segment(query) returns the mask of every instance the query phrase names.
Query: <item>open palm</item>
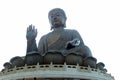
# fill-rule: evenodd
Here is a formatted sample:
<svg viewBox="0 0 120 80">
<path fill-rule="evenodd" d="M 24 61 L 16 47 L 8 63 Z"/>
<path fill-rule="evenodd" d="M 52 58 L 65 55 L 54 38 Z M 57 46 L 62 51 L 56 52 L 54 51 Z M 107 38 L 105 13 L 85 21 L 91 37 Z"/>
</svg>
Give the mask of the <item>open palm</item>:
<svg viewBox="0 0 120 80">
<path fill-rule="evenodd" d="M 29 25 L 28 29 L 27 27 L 27 31 L 26 36 L 27 40 L 32 40 L 36 38 L 37 34 L 37 29 L 34 28 L 36 27 L 32 25 Z"/>
</svg>

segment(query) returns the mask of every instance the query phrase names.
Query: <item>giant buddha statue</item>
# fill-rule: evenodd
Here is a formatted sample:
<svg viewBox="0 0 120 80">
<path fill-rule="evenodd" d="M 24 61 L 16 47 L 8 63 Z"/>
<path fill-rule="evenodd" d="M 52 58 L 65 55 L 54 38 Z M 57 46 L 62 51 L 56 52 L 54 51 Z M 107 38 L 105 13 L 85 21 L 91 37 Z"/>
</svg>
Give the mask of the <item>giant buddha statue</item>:
<svg viewBox="0 0 120 80">
<path fill-rule="evenodd" d="M 60 63 L 61 64 L 65 62 L 69 64 L 75 64 L 80 63 L 78 64 L 82 65 L 83 60 L 88 57 L 92 57 L 92 54 L 89 48 L 85 45 L 83 40 L 80 34 L 76 30 L 72 29 L 65 29 L 66 27 L 66 22 L 67 18 L 65 13 L 64 10 L 63 10 L 59 8 L 54 8 L 56 9 L 52 9 L 48 14 L 48 18 L 50 23 L 51 28 L 51 32 L 47 33 L 47 34 L 42 36 L 39 42 L 38 47 L 37 46 L 36 42 L 37 32 L 37 28 L 36 30 L 35 26 L 31 25 L 27 28 L 27 32 L 26 36 L 27 40 L 27 52 L 26 56 L 37 54 L 38 56 L 42 56 L 45 58 L 40 60 L 44 61 L 42 62 L 44 63 L 48 63 L 52 62 L 58 64 Z M 96 59 L 93 58 L 92 60 L 94 59 L 96 62 Z"/>
</svg>

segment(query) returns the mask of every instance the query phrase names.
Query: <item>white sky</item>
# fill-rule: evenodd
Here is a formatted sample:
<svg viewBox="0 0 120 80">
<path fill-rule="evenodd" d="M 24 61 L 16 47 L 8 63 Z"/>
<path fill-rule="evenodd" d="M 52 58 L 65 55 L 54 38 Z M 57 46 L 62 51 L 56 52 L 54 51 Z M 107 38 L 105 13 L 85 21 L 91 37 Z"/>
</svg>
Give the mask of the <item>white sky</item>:
<svg viewBox="0 0 120 80">
<path fill-rule="evenodd" d="M 31 24 L 35 25 L 38 30 L 37 43 L 42 35 L 46 34 L 46 33 L 50 32 L 50 26 L 48 20 L 48 14 L 49 10 L 50 10 L 57 7 L 64 9 L 66 13 L 67 17 L 67 28 L 71 29 L 75 29 L 78 30 L 84 41 L 87 46 L 91 49 L 93 56 L 97 58 L 98 62 L 104 62 L 108 71 L 108 73 L 110 73 L 114 76 L 116 80 L 120 80 L 120 75 L 119 77 L 120 72 L 119 67 L 120 69 L 120 55 L 119 57 L 120 51 L 120 28 L 119 30 L 120 24 L 120 1 L 118 0 L 0 0 L 0 47 L 1 51 L 0 56 L 0 69 L 2 69 L 4 63 L 9 61 L 12 57 L 17 56 L 24 56 L 26 53 L 26 28 Z"/>
</svg>

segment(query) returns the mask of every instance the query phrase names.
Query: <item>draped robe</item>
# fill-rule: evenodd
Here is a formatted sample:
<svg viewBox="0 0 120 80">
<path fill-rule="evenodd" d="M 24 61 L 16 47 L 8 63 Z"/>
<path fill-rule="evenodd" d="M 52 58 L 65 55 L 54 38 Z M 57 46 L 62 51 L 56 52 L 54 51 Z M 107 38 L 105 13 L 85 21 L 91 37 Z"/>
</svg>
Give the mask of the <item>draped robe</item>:
<svg viewBox="0 0 120 80">
<path fill-rule="evenodd" d="M 65 47 L 67 42 L 72 40 L 76 38 L 78 38 L 80 41 L 80 46 L 84 46 L 84 43 L 80 35 L 76 30 L 64 29 L 58 29 L 60 30 L 53 31 L 41 37 L 41 38 L 38 45 L 38 50 L 40 53 L 40 54 L 44 55 L 46 52 L 51 51 L 60 51 L 65 50 Z M 87 54 L 91 56 L 91 52 L 87 46 L 85 46 L 85 50 L 82 50 L 85 52 L 86 51 Z"/>
</svg>

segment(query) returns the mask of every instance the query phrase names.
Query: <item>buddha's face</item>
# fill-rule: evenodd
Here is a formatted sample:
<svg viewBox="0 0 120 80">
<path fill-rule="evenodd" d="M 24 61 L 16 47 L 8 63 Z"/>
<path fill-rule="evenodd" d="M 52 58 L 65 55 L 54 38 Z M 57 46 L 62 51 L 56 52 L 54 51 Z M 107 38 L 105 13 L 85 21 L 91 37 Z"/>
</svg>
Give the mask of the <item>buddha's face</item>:
<svg viewBox="0 0 120 80">
<path fill-rule="evenodd" d="M 55 27 L 55 28 L 64 26 L 64 25 L 66 21 L 66 19 L 62 12 L 58 10 L 53 10 L 55 11 L 51 11 L 51 13 L 49 15 L 49 21 L 52 26 Z"/>
</svg>

